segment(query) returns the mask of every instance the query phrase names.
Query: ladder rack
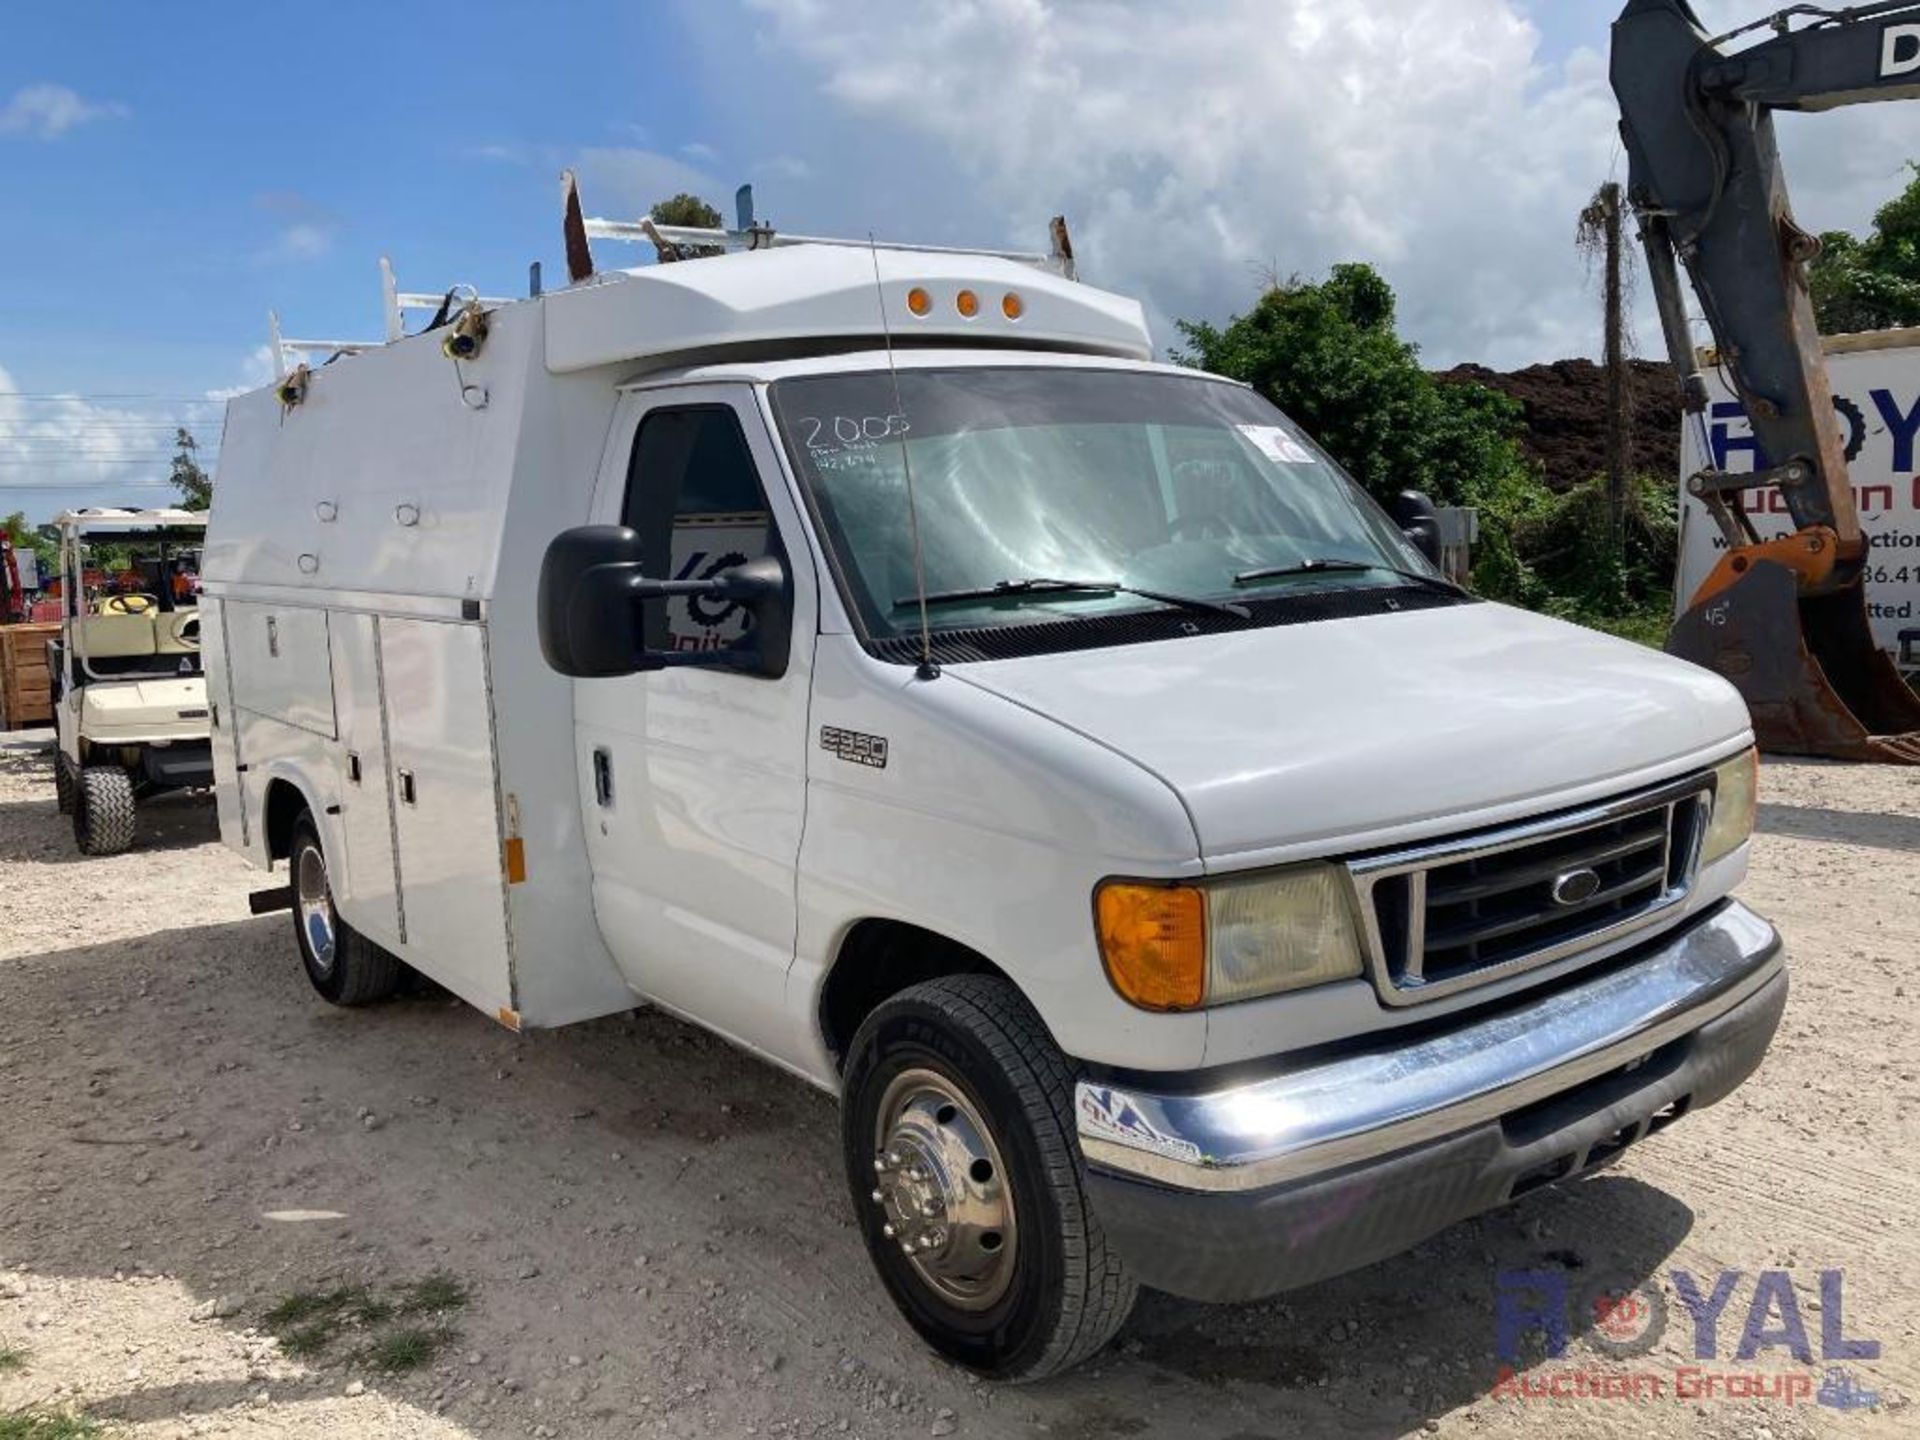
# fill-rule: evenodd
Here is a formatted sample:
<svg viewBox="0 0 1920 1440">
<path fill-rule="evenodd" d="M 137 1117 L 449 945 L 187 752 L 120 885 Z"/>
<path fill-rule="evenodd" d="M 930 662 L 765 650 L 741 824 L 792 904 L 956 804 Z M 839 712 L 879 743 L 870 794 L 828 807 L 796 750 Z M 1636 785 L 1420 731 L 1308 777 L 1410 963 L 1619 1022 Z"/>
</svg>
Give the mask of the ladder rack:
<svg viewBox="0 0 1920 1440">
<path fill-rule="evenodd" d="M 404 313 L 409 310 L 437 311 L 451 299 L 455 310 L 474 304 L 489 310 L 514 302 L 506 299 L 480 296 L 471 286 L 458 285 L 445 294 L 399 291 L 394 270 L 388 257 L 381 256 L 380 264 L 385 336 L 381 341 L 308 340 L 289 338 L 282 333 L 277 312 L 269 311 L 270 343 L 278 380 L 285 380 L 300 357 L 311 355 L 353 355 L 405 338 Z M 536 278 L 532 293 L 538 294 Z"/>
<path fill-rule="evenodd" d="M 1077 279 L 1071 244 L 1063 216 L 1051 221 L 1051 248 L 1045 252 L 1010 249 L 923 244 L 783 233 L 755 220 L 751 185 L 741 185 L 735 195 L 737 226 L 731 229 L 664 225 L 645 218 L 635 222 L 585 217 L 581 222 L 584 237 L 653 244 L 663 262 L 697 257 L 680 254 L 680 247 L 719 249 L 729 253 L 796 245 L 811 245 L 866 249 L 874 247 L 919 254 L 981 256 L 1025 264 L 1071 279 Z M 577 207 L 577 188 L 571 171 L 563 178 L 569 213 Z"/>
<path fill-rule="evenodd" d="M 1050 221 L 1050 248 L 1046 251 L 954 246 L 782 233 L 755 219 L 751 184 L 739 186 L 735 198 L 737 224 L 733 229 L 664 225 L 648 219 L 629 221 L 582 217 L 574 173 L 563 173 L 564 223 L 570 279 L 577 284 L 594 276 L 588 239 L 652 243 L 662 263 L 699 258 L 698 251 L 742 252 L 803 245 L 864 249 L 876 247 L 924 255 L 987 257 L 1020 263 L 1073 280 L 1079 278 L 1064 216 Z M 380 258 L 384 340 L 321 340 L 288 338 L 282 333 L 278 313 L 269 311 L 270 344 L 277 381 L 286 381 L 306 356 L 354 355 L 405 338 L 404 314 L 408 310 L 440 311 L 444 307 L 493 309 L 513 302 L 506 299 L 480 296 L 471 286 L 461 285 L 444 294 L 400 291 L 390 259 Z M 540 265 L 536 262 L 530 273 L 529 295 L 540 296 Z"/>
</svg>

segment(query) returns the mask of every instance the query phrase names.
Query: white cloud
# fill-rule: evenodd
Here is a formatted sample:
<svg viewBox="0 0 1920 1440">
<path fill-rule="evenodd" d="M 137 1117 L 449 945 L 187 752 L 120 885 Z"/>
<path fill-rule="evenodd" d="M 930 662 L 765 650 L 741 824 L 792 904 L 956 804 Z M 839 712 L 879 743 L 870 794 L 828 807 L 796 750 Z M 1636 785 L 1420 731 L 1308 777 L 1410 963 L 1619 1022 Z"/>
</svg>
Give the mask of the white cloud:
<svg viewBox="0 0 1920 1440">
<path fill-rule="evenodd" d="M 292 191 L 265 192 L 255 197 L 255 205 L 277 217 L 279 224 L 274 239 L 256 258 L 263 264 L 299 263 L 318 259 L 329 252 L 340 227 L 339 218 L 309 198 Z"/>
<path fill-rule="evenodd" d="M 959 223 L 981 241 L 1044 245 L 1046 217 L 1064 210 L 1089 279 L 1148 298 L 1159 343 L 1172 343 L 1171 316 L 1219 319 L 1252 304 L 1259 273 L 1316 275 L 1346 258 L 1377 263 L 1400 293 L 1402 327 L 1436 364 L 1468 358 L 1505 367 L 1596 350 L 1600 310 L 1572 241 L 1576 215 L 1599 183 L 1627 177 L 1604 54 L 1612 5 L 1593 8 L 1590 45 L 1547 59 L 1538 29 L 1515 0 L 1221 0 L 1201 8 L 1148 1 L 908 0 L 881 8 L 847 0 L 748 0 L 761 15 L 764 52 L 875 132 L 859 173 L 887 173 L 888 149 L 929 148 L 962 182 L 952 187 L 964 214 L 933 217 L 949 233 Z M 1900 185 L 1899 164 L 1920 149 L 1920 106 L 1874 106 L 1840 115 L 1785 118 L 1781 128 L 1802 221 L 1812 226 L 1857 225 Z M 1710 0 L 1725 7 L 1752 19 L 1751 0 Z M 1643 344 L 1658 345 L 1658 327 L 1642 318 Z M 804 135 L 788 134 L 787 146 L 805 155 Z"/>
<path fill-rule="evenodd" d="M 206 391 L 207 399 L 224 406 L 225 402 L 275 381 L 280 376 L 272 346 L 264 342 L 250 352 L 239 368 L 242 378 L 240 382 L 230 386 L 213 388 Z"/>
<path fill-rule="evenodd" d="M 694 141 L 680 146 L 680 153 L 696 163 L 703 164 L 710 164 L 718 158 L 718 154 L 714 147 L 704 142 Z"/>
<path fill-rule="evenodd" d="M 126 107 L 114 102 L 89 102 L 68 87 L 52 84 L 36 84 L 20 88 L 0 110 L 0 133 L 27 133 L 44 140 L 56 139 L 68 131 L 91 120 L 126 115 Z"/>
<path fill-rule="evenodd" d="M 149 403 L 130 399 L 105 403 L 78 394 L 24 393 L 8 371 L 0 367 L 0 512 L 21 508 L 37 524 L 72 506 L 109 504 L 154 505 L 168 503 L 175 493 L 165 483 L 177 425 L 186 425 L 198 438 L 204 464 L 218 447 L 222 405 L 216 401 Z"/>
<path fill-rule="evenodd" d="M 706 172 L 678 158 L 645 149 L 618 147 L 596 147 L 579 151 L 573 162 L 582 188 L 582 203 L 588 214 L 620 218 L 644 214 L 654 203 L 685 191 L 717 204 L 724 188 Z"/>
<path fill-rule="evenodd" d="M 779 154 L 754 161 L 749 173 L 756 180 L 762 177 L 799 181 L 810 179 L 815 173 L 813 168 L 806 160 L 792 155 Z"/>
</svg>

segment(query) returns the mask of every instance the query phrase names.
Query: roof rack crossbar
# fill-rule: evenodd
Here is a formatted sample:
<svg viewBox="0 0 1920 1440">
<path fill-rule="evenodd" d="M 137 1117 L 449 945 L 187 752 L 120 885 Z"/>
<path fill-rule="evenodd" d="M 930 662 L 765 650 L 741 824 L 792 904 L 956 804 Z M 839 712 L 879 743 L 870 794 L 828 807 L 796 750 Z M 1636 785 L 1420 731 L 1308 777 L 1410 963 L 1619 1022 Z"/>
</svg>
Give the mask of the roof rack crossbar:
<svg viewBox="0 0 1920 1440">
<path fill-rule="evenodd" d="M 866 249 L 872 244 L 884 249 L 916 253 L 979 256 L 1004 259 L 1044 268 L 1054 268 L 1055 256 L 1044 252 L 978 247 L 950 246 L 781 233 L 759 226 L 749 230 L 714 229 L 591 218 L 585 219 L 586 233 L 591 238 L 652 243 L 656 238 L 678 245 L 721 247 L 731 250 L 751 250 L 802 244 Z"/>
<path fill-rule="evenodd" d="M 382 256 L 380 260 L 384 317 L 387 342 L 396 341 L 405 337 L 403 312 L 410 309 L 436 311 L 446 302 L 448 292 L 402 292 L 398 290 L 394 269 L 388 257 Z M 456 285 L 451 292 L 457 300 L 464 294 L 466 302 L 490 309 L 514 303 L 508 299 L 479 296 L 470 285 Z"/>
</svg>

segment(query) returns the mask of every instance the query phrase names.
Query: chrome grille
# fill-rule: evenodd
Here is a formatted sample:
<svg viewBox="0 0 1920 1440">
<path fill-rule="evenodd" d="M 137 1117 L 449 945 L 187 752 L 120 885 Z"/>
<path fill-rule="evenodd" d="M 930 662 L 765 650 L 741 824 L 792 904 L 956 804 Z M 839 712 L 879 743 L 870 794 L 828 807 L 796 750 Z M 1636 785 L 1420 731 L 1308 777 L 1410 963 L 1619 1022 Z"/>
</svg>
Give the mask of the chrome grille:
<svg viewBox="0 0 1920 1440">
<path fill-rule="evenodd" d="M 1708 808 L 1710 776 L 1702 775 L 1612 802 L 1425 846 L 1350 861 L 1375 987 L 1389 1004 L 1413 1004 L 1549 963 L 1648 927 L 1685 896 L 1692 882 Z"/>
</svg>

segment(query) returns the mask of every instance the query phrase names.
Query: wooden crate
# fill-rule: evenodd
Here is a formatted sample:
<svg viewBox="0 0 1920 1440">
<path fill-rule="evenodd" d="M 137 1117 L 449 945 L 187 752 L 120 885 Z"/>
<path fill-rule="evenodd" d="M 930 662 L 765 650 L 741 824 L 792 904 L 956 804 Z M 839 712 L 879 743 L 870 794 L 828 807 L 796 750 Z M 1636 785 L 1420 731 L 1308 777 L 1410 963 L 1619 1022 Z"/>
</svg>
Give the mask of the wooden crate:
<svg viewBox="0 0 1920 1440">
<path fill-rule="evenodd" d="M 57 621 L 0 626 L 0 729 L 14 729 L 51 723 L 53 716 L 51 701 L 51 680 L 46 661 L 46 642 L 60 633 Z"/>
</svg>

